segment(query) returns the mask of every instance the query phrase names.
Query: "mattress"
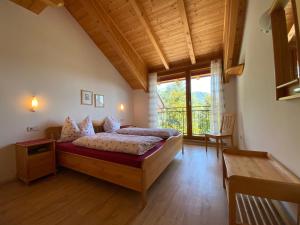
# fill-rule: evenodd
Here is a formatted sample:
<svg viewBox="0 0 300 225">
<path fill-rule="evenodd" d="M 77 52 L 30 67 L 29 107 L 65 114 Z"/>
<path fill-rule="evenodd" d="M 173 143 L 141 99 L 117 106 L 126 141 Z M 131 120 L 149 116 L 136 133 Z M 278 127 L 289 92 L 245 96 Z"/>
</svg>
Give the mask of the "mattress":
<svg viewBox="0 0 300 225">
<path fill-rule="evenodd" d="M 74 154 L 76 154 L 88 157 L 95 158 L 107 161 L 121 164 L 138 168 L 141 168 L 144 159 L 155 152 L 159 151 L 165 142 L 165 140 L 162 140 L 144 154 L 142 155 L 135 155 L 124 153 L 116 152 L 104 151 L 83 147 L 74 145 L 72 142 L 63 142 L 61 143 L 57 142 L 56 145 L 56 151 L 68 152 Z"/>
</svg>

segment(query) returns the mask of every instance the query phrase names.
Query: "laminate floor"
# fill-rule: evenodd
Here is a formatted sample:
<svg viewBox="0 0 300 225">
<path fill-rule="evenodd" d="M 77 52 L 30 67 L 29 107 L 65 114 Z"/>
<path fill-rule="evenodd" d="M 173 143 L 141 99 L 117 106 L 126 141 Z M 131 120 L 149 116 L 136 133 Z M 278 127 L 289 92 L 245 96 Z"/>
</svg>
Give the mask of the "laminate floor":
<svg viewBox="0 0 300 225">
<path fill-rule="evenodd" d="M 40 179 L 32 183 L 28 186 L 18 181 L 11 182 L 0 186 L 0 225 L 227 225 L 227 210 L 226 193 L 222 186 L 221 159 L 217 159 L 215 150 L 211 148 L 206 155 L 204 148 L 196 145 L 185 145 L 185 155 L 179 153 L 170 165 L 154 184 L 148 192 L 148 205 L 141 211 L 140 195 L 138 193 L 95 178 L 65 169 L 60 170 L 56 176 L 51 176 Z"/>
</svg>

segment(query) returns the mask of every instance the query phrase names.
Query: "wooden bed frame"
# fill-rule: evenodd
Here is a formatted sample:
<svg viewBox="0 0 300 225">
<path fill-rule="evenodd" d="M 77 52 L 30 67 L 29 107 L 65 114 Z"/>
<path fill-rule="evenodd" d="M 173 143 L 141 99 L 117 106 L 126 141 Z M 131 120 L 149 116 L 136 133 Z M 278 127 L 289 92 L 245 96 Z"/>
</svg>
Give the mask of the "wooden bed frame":
<svg viewBox="0 0 300 225">
<path fill-rule="evenodd" d="M 116 163 L 98 159 L 60 151 L 57 152 L 57 162 L 59 166 L 69 168 L 100 179 L 105 180 L 136 191 L 141 192 L 143 206 L 145 206 L 147 202 L 147 191 L 155 181 L 171 162 L 179 151 L 184 151 L 183 146 L 183 137 L 180 133 L 180 135 L 169 138 L 161 148 L 161 149 L 146 157 L 143 162 L 141 168 L 138 168 Z M 50 127 L 46 129 L 46 136 L 57 141 L 60 137 L 62 126 Z M 99 132 L 103 131 L 102 125 L 94 125 L 95 132 Z"/>
</svg>

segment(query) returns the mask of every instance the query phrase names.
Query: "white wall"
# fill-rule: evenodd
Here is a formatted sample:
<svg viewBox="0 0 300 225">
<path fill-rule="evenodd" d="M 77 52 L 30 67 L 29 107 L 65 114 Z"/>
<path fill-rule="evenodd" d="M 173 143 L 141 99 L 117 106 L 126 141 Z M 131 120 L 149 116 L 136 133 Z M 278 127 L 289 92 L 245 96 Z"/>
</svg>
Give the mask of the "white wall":
<svg viewBox="0 0 300 225">
<path fill-rule="evenodd" d="M 123 123 L 127 124 L 132 122 L 133 107 L 132 98 L 133 97 L 131 88 L 110 63 L 73 18 L 64 8 L 48 8 L 38 16 L 6 0 L 1 0 L 0 5 L 0 114 L 0 182 L 15 178 L 15 157 L 13 143 L 24 140 L 43 136 L 43 131 L 45 127 L 55 124 L 62 124 L 65 117 L 69 115 L 79 122 L 88 114 L 95 120 L 102 119 L 108 115 L 113 115 L 123 119 Z M 96 93 L 105 95 L 105 108 L 95 108 L 91 106 L 80 105 L 80 89 L 90 90 Z M 29 103 L 32 95 L 36 95 L 40 101 L 40 108 L 36 113 L 29 112 Z M 25 131 L 27 126 L 37 126 L 41 131 L 29 133 Z M 118 108 L 122 102 L 125 106 L 125 113 L 120 113 Z"/>
<path fill-rule="evenodd" d="M 224 86 L 224 98 L 225 108 L 225 112 L 228 112 L 237 114 L 237 105 L 236 100 L 237 102 L 236 89 L 236 78 L 234 77 L 232 77 L 229 83 L 225 83 Z M 238 144 L 238 132 L 237 121 L 234 128 L 234 146 L 237 146 Z M 224 141 L 229 144 L 229 140 Z"/>
<path fill-rule="evenodd" d="M 143 90 L 134 90 L 133 93 L 133 99 L 134 105 L 133 109 L 134 121 L 134 125 L 138 127 L 149 127 L 149 121 L 148 123 L 149 113 L 149 94 L 147 93 Z"/>
<path fill-rule="evenodd" d="M 271 5 L 272 1 L 268 0 L 263 1 L 259 0 L 252 0 L 247 2 L 249 3 L 243 45 L 243 50 L 241 58 L 245 58 L 245 70 L 242 76 L 237 79 L 237 101 L 239 117 L 239 125 L 240 147 L 245 149 L 264 150 L 270 152 L 284 164 L 300 177 L 300 166 L 299 162 L 300 158 L 300 99 L 288 101 L 275 101 L 275 95 L 274 58 L 273 54 L 272 35 L 271 33 L 267 35 L 261 32 L 258 25 L 258 20 L 265 10 Z"/>
</svg>

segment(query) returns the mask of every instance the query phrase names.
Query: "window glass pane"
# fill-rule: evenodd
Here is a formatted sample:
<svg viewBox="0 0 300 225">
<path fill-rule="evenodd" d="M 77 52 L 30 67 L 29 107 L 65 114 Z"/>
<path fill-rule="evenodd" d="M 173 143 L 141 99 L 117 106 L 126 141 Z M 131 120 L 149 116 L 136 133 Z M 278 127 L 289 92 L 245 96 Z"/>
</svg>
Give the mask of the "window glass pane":
<svg viewBox="0 0 300 225">
<path fill-rule="evenodd" d="M 161 83 L 157 86 L 159 98 L 158 103 L 158 123 L 159 127 L 164 128 L 174 128 L 187 135 L 187 127 L 186 122 L 187 124 L 186 111 L 186 82 L 184 78 L 180 80 L 172 81 Z"/>
<path fill-rule="evenodd" d="M 192 100 L 191 104 L 192 108 L 192 135 L 194 136 L 198 136 L 203 134 L 209 132 L 210 128 L 210 114 L 211 96 L 210 91 L 211 93 L 211 82 L 210 84 L 211 77 L 209 76 L 202 77 L 200 76 L 192 76 L 191 81 L 191 96 Z"/>
</svg>

